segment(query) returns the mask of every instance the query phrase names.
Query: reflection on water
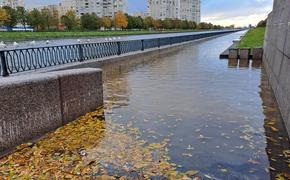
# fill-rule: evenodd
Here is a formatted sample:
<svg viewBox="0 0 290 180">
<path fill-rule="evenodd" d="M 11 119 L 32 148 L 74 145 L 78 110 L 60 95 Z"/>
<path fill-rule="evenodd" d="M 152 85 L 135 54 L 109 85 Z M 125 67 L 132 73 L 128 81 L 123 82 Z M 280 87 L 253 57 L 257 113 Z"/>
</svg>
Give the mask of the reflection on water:
<svg viewBox="0 0 290 180">
<path fill-rule="evenodd" d="M 278 108 L 264 71 L 259 62 L 221 61 L 218 58 L 219 53 L 229 46 L 232 40 L 240 36 L 240 32 L 231 35 L 194 43 L 183 48 L 178 48 L 153 55 L 141 57 L 103 67 L 104 72 L 105 116 L 106 121 L 98 121 L 103 118 L 102 113 L 98 112 L 91 113 L 49 135 L 43 140 L 33 145 L 29 144 L 24 145 L 15 153 L 0 160 L 0 174 L 9 178 L 11 174 L 23 177 L 41 177 L 41 173 L 48 177 L 59 178 L 93 177 L 133 179 L 207 179 L 242 179 L 249 180 L 262 179 L 289 178 L 290 150 L 289 140 Z"/>
<path fill-rule="evenodd" d="M 143 58 L 141 64 L 129 66 L 123 64 L 111 65 L 104 67 L 105 77 L 105 93 L 109 102 L 115 104 L 117 108 L 107 114 L 116 122 L 124 124 L 131 123 L 142 131 L 142 138 L 152 142 L 159 141 L 165 138 L 169 139 L 169 152 L 172 162 L 180 165 L 178 171 L 186 171 L 192 169 L 198 169 L 203 175 L 207 175 L 215 179 L 268 179 L 283 176 L 289 179 L 289 141 L 275 99 L 265 76 L 265 71 L 261 72 L 261 63 L 257 61 L 244 61 L 231 60 L 227 62 L 217 60 L 218 55 L 227 45 L 230 40 L 239 34 L 232 35 L 198 43 L 171 54 L 147 58 Z M 120 74 L 110 76 L 112 72 Z M 121 104 L 117 101 L 121 96 Z"/>
</svg>

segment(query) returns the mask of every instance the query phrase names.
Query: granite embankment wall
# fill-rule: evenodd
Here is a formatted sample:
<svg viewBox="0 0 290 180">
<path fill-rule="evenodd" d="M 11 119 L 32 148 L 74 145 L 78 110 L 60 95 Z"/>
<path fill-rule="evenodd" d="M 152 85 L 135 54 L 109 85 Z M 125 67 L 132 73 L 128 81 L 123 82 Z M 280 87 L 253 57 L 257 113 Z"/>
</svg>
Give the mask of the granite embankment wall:
<svg viewBox="0 0 290 180">
<path fill-rule="evenodd" d="M 280 109 L 282 115 L 289 135 L 290 135 L 290 0 L 275 0 L 273 10 L 268 16 L 267 31 L 265 36 L 263 60 L 272 88 L 274 92 L 279 105 Z"/>
<path fill-rule="evenodd" d="M 102 72 L 100 69 L 90 68 L 86 68 L 82 69 L 66 70 L 46 73 L 33 73 L 30 75 L 25 75 L 12 77 L 0 78 L 0 100 L 1 104 L 0 109 L 0 153 L 3 153 L 20 144 L 41 136 L 48 132 L 49 132 L 70 122 L 87 113 L 95 110 L 103 104 Z"/>
</svg>

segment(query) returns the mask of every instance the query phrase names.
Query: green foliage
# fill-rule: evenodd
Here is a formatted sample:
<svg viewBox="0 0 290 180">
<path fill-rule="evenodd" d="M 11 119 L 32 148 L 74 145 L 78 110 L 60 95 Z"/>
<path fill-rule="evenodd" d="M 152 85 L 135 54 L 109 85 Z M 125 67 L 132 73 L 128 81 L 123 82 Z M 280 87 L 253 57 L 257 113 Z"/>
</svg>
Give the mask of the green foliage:
<svg viewBox="0 0 290 180">
<path fill-rule="evenodd" d="M 144 20 L 140 17 L 131 16 L 127 14 L 125 14 L 128 20 L 128 24 L 127 28 L 130 29 L 146 29 L 144 26 Z"/>
<path fill-rule="evenodd" d="M 18 21 L 17 18 L 17 11 L 14 9 L 8 6 L 3 6 L 5 7 L 2 7 L 6 12 L 8 16 L 8 19 L 5 21 L 4 21 L 3 25 L 5 26 L 12 27 L 16 25 Z"/>
<path fill-rule="evenodd" d="M 72 11 L 68 11 L 65 15 L 61 17 L 61 23 L 63 23 L 69 31 L 70 30 L 78 29 L 79 20 L 77 16 L 76 15 L 75 11 L 70 10 Z"/>
<path fill-rule="evenodd" d="M 144 21 L 143 26 L 144 24 L 144 29 L 148 29 L 153 27 L 154 23 L 154 19 L 151 17 L 145 17 L 143 23 Z"/>
<path fill-rule="evenodd" d="M 262 47 L 263 45 L 265 33 L 266 28 L 264 27 L 260 27 L 253 29 L 249 30 L 245 36 L 241 41 L 239 45 L 239 48 L 247 48 Z"/>
<path fill-rule="evenodd" d="M 28 19 L 28 13 L 25 9 L 24 7 L 17 7 L 16 9 L 17 19 L 18 23 L 22 24 L 24 27 L 25 29 Z"/>
<path fill-rule="evenodd" d="M 42 15 L 40 11 L 36 9 L 32 9 L 34 10 L 30 11 L 28 18 L 28 24 L 32 26 L 38 30 L 40 29 L 40 26 L 44 24 L 44 20 Z"/>
<path fill-rule="evenodd" d="M 81 18 L 81 27 L 86 30 L 95 30 L 100 29 L 102 22 L 102 20 L 98 17 L 97 16 L 97 15 L 93 13 L 94 14 L 87 14 L 89 13 L 82 15 Z"/>
<path fill-rule="evenodd" d="M 267 23 L 267 19 L 265 20 L 260 21 L 257 25 L 257 27 L 266 27 Z"/>
<path fill-rule="evenodd" d="M 53 13 L 54 12 L 52 12 L 48 9 L 45 8 L 41 10 L 41 14 L 43 21 L 43 26 L 47 28 L 47 30 L 49 30 L 51 26 L 57 27 L 59 22 L 58 19 L 58 17 L 55 17 Z"/>
</svg>

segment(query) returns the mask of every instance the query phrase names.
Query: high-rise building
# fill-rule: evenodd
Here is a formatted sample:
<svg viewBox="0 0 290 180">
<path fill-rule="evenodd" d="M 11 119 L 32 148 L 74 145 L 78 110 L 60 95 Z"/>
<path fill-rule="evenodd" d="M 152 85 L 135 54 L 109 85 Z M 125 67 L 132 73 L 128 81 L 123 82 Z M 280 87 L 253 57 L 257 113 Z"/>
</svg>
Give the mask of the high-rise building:
<svg viewBox="0 0 290 180">
<path fill-rule="evenodd" d="M 125 13 L 127 12 L 127 0 L 63 0 L 61 1 L 60 14 L 64 15 L 67 11 L 71 10 L 75 10 L 78 16 L 80 16 L 87 13 L 95 13 L 97 16 L 102 17 L 106 16 L 107 17 L 112 17 L 114 16 L 116 12 L 121 11 Z"/>
<path fill-rule="evenodd" d="M 46 6 L 41 6 L 37 8 L 35 8 L 42 12 L 49 14 L 51 14 L 54 18 L 55 19 L 60 19 L 60 17 L 61 17 L 59 13 L 60 12 L 59 8 L 60 10 L 60 6 L 58 5 L 44 5 Z"/>
<path fill-rule="evenodd" d="M 80 16 L 87 13 L 95 13 L 97 16 L 102 17 L 103 15 L 103 0 L 76 0 L 76 13 Z"/>
<path fill-rule="evenodd" d="M 161 19 L 163 20 L 167 18 L 176 19 L 174 18 L 179 18 L 180 14 L 179 13 L 180 3 L 179 5 L 180 0 L 148 0 L 148 15 L 154 18 L 155 19 Z"/>
<path fill-rule="evenodd" d="M 60 16 L 61 16 L 65 15 L 68 11 L 73 10 L 75 11 L 76 9 L 76 0 L 61 0 L 60 3 L 59 12 Z"/>
<path fill-rule="evenodd" d="M 155 19 L 161 19 L 163 20 L 167 18 L 185 20 L 194 21 L 198 23 L 200 22 L 200 0 L 148 0 L 148 16 L 150 16 L 154 18 Z"/>
<path fill-rule="evenodd" d="M 200 23 L 200 0 L 180 0 L 180 19 L 183 20 L 196 21 L 194 22 Z"/>
<path fill-rule="evenodd" d="M 0 5 L 3 6 L 8 6 L 13 8 L 20 7 L 24 7 L 24 0 L 0 0 Z"/>
</svg>

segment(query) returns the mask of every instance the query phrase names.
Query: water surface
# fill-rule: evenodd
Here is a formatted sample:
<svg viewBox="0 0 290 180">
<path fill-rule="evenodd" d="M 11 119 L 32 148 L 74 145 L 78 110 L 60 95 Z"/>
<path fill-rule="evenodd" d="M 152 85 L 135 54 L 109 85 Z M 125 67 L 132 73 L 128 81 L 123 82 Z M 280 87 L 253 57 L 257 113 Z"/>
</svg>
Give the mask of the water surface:
<svg viewBox="0 0 290 180">
<path fill-rule="evenodd" d="M 244 61 L 222 61 L 218 59 L 219 53 L 229 46 L 232 40 L 238 38 L 242 33 L 237 33 L 196 43 L 171 53 L 143 59 L 141 65 L 128 66 L 128 64 L 111 65 L 104 68 L 107 75 L 105 79 L 105 95 L 107 101 L 115 105 L 113 111 L 107 114 L 107 118 L 119 123 L 125 124 L 129 123 L 142 130 L 143 138 L 151 142 L 159 141 L 165 138 L 170 139 L 169 146 L 169 152 L 172 162 L 181 165 L 178 169 L 183 172 L 194 168 L 216 179 L 270 179 L 270 172 L 273 177 L 282 172 L 290 172 L 287 162 L 289 158 L 285 153 L 289 147 L 289 143 L 278 108 L 264 72 L 261 68 L 261 64 Z M 276 149 L 276 158 L 271 158 L 271 148 Z M 271 141 L 267 137 L 279 139 L 279 143 Z M 270 166 L 269 161 L 276 162 L 276 167 Z"/>
</svg>

